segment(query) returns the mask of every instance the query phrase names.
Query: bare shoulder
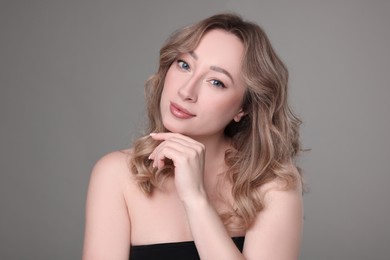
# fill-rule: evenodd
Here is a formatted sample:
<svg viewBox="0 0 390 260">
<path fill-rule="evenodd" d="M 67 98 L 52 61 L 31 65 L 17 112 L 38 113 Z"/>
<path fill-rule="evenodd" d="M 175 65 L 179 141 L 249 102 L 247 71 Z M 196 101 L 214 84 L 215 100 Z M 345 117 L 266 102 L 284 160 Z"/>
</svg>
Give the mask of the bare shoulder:
<svg viewBox="0 0 390 260">
<path fill-rule="evenodd" d="M 300 174 L 295 166 L 292 165 L 288 167 L 291 174 L 295 177 L 295 181 L 287 184 L 286 181 L 280 178 L 276 178 L 263 185 L 259 187 L 258 191 L 264 199 L 264 203 L 267 205 L 275 196 L 279 197 L 280 196 L 285 197 L 286 199 L 294 197 L 302 197 L 303 188 Z"/>
<path fill-rule="evenodd" d="M 98 159 L 94 166 L 92 171 L 91 178 L 115 179 L 120 178 L 126 178 L 126 176 L 130 174 L 130 170 L 129 163 L 131 154 L 131 150 L 129 149 L 127 150 L 120 150 L 111 152 L 105 155 Z"/>
<path fill-rule="evenodd" d="M 129 148 L 128 150 L 120 150 L 111 152 L 99 158 L 93 167 L 90 177 L 89 184 L 89 189 L 98 189 L 113 192 L 115 191 L 120 193 L 123 195 L 128 189 L 130 184 L 134 183 L 131 172 L 130 161 L 132 152 Z"/>
<path fill-rule="evenodd" d="M 130 221 L 124 196 L 124 192 L 131 175 L 129 169 L 129 151 L 115 151 L 102 156 L 95 164 L 92 171 L 89 184 L 86 207 L 86 217 L 83 259 L 128 259 L 128 249 L 130 242 Z"/>
<path fill-rule="evenodd" d="M 246 234 L 246 243 L 244 248 L 247 259 L 298 259 L 303 225 L 303 210 L 302 187 L 299 177 L 296 182 L 287 187 L 283 181 L 279 179 L 275 179 L 262 186 L 259 190 L 263 198 L 264 208 L 258 214 L 253 224 Z M 293 166 L 291 169 L 297 171 Z"/>
<path fill-rule="evenodd" d="M 131 151 L 132 150 L 129 149 L 125 150 L 120 150 L 111 152 L 105 155 L 98 159 L 95 165 L 93 170 L 99 172 L 107 170 L 110 172 L 113 170 L 118 170 L 122 169 L 123 170 L 127 168 L 128 170 L 128 163 L 131 155 Z"/>
</svg>

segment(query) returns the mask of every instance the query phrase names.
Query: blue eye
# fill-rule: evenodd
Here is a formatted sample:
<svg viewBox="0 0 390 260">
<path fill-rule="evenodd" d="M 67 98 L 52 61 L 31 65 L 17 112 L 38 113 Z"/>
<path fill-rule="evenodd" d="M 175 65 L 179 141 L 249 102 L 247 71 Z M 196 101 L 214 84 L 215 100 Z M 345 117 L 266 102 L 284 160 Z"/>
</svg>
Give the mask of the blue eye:
<svg viewBox="0 0 390 260">
<path fill-rule="evenodd" d="M 189 70 L 190 68 L 189 64 L 182 60 L 178 60 L 177 63 L 180 68 L 185 70 Z"/>
<path fill-rule="evenodd" d="M 213 85 L 220 88 L 225 88 L 225 86 L 221 81 L 214 79 L 210 81 L 212 85 Z"/>
</svg>

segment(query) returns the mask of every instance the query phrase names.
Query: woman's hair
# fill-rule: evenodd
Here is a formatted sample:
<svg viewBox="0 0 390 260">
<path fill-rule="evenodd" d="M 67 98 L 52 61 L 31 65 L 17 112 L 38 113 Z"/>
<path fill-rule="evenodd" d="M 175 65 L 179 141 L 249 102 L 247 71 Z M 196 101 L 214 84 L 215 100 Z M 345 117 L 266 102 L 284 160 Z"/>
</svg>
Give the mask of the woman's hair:
<svg viewBox="0 0 390 260">
<path fill-rule="evenodd" d="M 223 30 L 232 34 L 239 38 L 244 46 L 244 56 L 242 66 L 242 76 L 246 89 L 243 102 L 243 108 L 246 114 L 238 123 L 233 121 L 225 128 L 225 135 L 231 138 L 231 147 L 225 154 L 225 162 L 227 166 L 226 175 L 232 186 L 232 194 L 234 201 L 230 211 L 222 215 L 226 225 L 241 228 L 249 228 L 258 212 L 263 209 L 263 197 L 259 192 L 259 187 L 276 179 L 281 180 L 287 190 L 301 181 L 301 177 L 295 166 L 295 159 L 300 149 L 298 129 L 301 122 L 292 112 L 287 101 L 288 72 L 285 66 L 274 51 L 264 31 L 256 24 L 245 21 L 240 17 L 234 14 L 218 14 L 181 29 L 172 34 L 160 51 L 160 55 L 158 72 L 146 81 L 145 90 L 149 122 L 148 132 L 162 132 L 167 131 L 162 122 L 160 110 L 160 99 L 164 85 L 165 77 L 170 66 L 180 55 L 194 50 L 205 33 L 214 29 Z M 148 157 L 159 143 L 149 137 L 142 137 L 135 141 L 131 161 L 132 170 L 141 189 L 147 194 L 152 194 L 154 187 L 161 187 L 164 179 L 173 174 L 173 168 L 168 159 L 164 169 L 158 171 L 152 168 L 152 164 Z"/>
</svg>

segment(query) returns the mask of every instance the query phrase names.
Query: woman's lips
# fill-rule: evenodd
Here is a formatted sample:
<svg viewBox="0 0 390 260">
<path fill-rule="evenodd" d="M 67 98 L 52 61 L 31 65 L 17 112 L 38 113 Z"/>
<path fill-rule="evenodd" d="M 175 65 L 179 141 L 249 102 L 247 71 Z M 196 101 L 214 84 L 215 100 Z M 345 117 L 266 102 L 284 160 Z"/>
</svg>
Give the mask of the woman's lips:
<svg viewBox="0 0 390 260">
<path fill-rule="evenodd" d="M 187 110 L 174 103 L 171 102 L 170 105 L 170 112 L 176 117 L 182 119 L 188 119 L 194 117 L 195 117 L 195 115 L 191 113 Z"/>
</svg>

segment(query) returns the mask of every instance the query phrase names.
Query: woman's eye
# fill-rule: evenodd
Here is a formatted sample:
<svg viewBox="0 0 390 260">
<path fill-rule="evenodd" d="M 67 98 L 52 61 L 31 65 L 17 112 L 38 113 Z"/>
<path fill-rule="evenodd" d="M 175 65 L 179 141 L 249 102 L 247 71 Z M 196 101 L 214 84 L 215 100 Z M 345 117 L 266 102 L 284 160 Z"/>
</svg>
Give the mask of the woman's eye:
<svg viewBox="0 0 390 260">
<path fill-rule="evenodd" d="M 212 85 L 213 85 L 217 87 L 225 88 L 225 86 L 221 81 L 213 79 L 213 80 L 210 81 Z"/>
<path fill-rule="evenodd" d="M 190 69 L 189 64 L 182 60 L 179 60 L 177 61 L 178 65 L 181 69 L 188 70 Z"/>
</svg>

